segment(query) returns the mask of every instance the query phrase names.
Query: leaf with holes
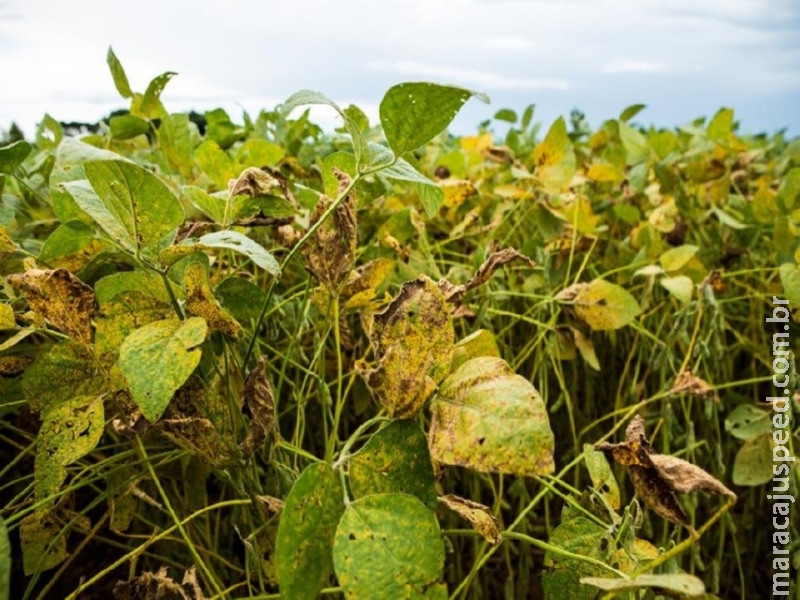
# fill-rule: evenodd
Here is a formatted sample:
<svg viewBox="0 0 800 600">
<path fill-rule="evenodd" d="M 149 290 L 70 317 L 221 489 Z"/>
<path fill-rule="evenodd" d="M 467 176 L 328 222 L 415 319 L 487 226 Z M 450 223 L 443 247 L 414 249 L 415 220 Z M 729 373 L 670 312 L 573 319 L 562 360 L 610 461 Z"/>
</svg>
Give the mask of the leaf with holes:
<svg viewBox="0 0 800 600">
<path fill-rule="evenodd" d="M 335 530 L 345 509 L 343 498 L 344 494 L 339 474 L 325 463 L 315 463 L 306 468 L 294 484 L 286 499 L 277 532 L 275 566 L 282 596 L 287 598 L 308 599 L 316 598 L 319 592 L 327 583 L 333 568 L 332 556 Z"/>
<path fill-rule="evenodd" d="M 446 598 L 444 587 L 440 582 L 445 558 L 444 547 L 437 520 L 431 511 L 415 496 L 404 494 L 374 494 L 358 499 L 347 506 L 336 530 L 333 552 L 334 567 L 339 582 L 347 598 Z"/>
<path fill-rule="evenodd" d="M 204 341 L 207 331 L 207 325 L 204 319 L 197 317 L 192 317 L 184 321 L 170 319 L 153 322 L 131 333 L 125 340 L 120 348 L 119 365 L 128 383 L 132 398 L 143 414 L 152 423 L 158 421 L 169 403 L 174 393 L 190 376 L 200 361 L 201 351 L 196 347 Z"/>
<path fill-rule="evenodd" d="M 480 357 L 468 361 L 462 365 L 442 383 L 438 394 L 431 407 L 432 421 L 429 433 L 429 443 L 433 459 L 445 464 L 462 466 L 483 472 L 496 472 L 532 476 L 552 473 L 554 466 L 554 440 L 543 401 L 529 381 L 513 372 L 506 362 L 497 357 Z"/>
<path fill-rule="evenodd" d="M 370 494 L 383 493 L 408 493 L 417 497 L 428 506 L 434 506 L 436 502 L 436 491 L 434 485 L 434 474 L 425 434 L 414 420 L 396 420 L 373 435 L 360 451 L 349 459 L 349 478 L 354 497 L 359 498 Z"/>
<path fill-rule="evenodd" d="M 387 91 L 382 100 L 379 108 L 380 120 L 388 143 L 397 157 L 421 146 L 443 131 L 451 122 L 464 104 L 473 96 L 488 104 L 489 99 L 486 95 L 463 88 L 429 83 L 403 83 L 394 86 Z"/>
</svg>

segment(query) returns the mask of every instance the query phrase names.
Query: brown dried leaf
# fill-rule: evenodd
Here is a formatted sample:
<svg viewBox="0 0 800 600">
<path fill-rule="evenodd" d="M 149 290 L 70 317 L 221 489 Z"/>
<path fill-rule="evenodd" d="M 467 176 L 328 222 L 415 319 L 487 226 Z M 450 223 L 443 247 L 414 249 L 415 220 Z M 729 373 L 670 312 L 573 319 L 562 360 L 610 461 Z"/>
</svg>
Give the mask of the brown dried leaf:
<svg viewBox="0 0 800 600">
<path fill-rule="evenodd" d="M 454 330 L 450 316 L 450 308 L 439 288 L 429 279 L 425 277 L 403 284 L 400 291 L 384 311 L 375 316 L 370 337 L 377 366 L 370 368 L 362 361 L 356 364 L 357 369 L 366 382 L 376 400 L 395 418 L 411 417 L 416 414 L 448 373 L 453 353 Z"/>
<path fill-rule="evenodd" d="M 20 274 L 9 275 L 7 279 L 14 287 L 19 289 L 37 315 L 47 320 L 54 326 L 80 343 L 88 346 L 91 342 L 91 321 L 95 308 L 95 298 L 93 290 L 65 269 L 45 270 L 31 268 Z"/>
<path fill-rule="evenodd" d="M 653 511 L 672 522 L 692 529 L 688 516 L 677 499 L 675 493 L 688 493 L 699 490 L 721 494 L 735 499 L 736 495 L 703 469 L 673 456 L 656 454 L 645 435 L 644 421 L 640 415 L 633 418 L 626 431 L 626 441 L 616 444 L 604 442 L 596 445 L 594 449 L 610 453 L 616 462 L 626 466 L 636 493 Z"/>
<path fill-rule="evenodd" d="M 244 195 L 253 198 L 269 194 L 272 189 L 280 185 L 278 180 L 261 169 L 255 167 L 251 167 L 244 170 L 236 180 L 230 180 L 229 185 L 229 196 Z"/>
<path fill-rule="evenodd" d="M 459 285 L 455 286 L 446 280 L 440 281 L 438 285 L 449 302 L 458 302 L 465 293 L 487 282 L 497 270 L 506 264 L 515 260 L 522 260 L 531 268 L 535 267 L 535 262 L 514 248 L 508 248 L 492 253 L 483 263 L 469 282 L 463 285 Z"/>
<path fill-rule="evenodd" d="M 302 249 L 307 261 L 307 267 L 317 280 L 331 291 L 335 292 L 351 271 L 355 258 L 357 235 L 357 224 L 354 193 L 350 193 L 338 206 L 329 219 L 323 223 Z M 315 226 L 334 201 L 323 195 L 319 200 L 311 216 L 310 225 Z M 334 173 L 339 181 L 339 194 L 343 193 L 351 182 L 350 176 L 334 167 Z"/>
<path fill-rule="evenodd" d="M 709 383 L 702 379 L 692 374 L 691 369 L 686 369 L 680 373 L 676 378 L 672 388 L 670 390 L 670 394 L 679 394 L 686 393 L 718 403 L 719 399 L 715 391 Z"/>
<path fill-rule="evenodd" d="M 250 425 L 245 439 L 239 446 L 244 458 L 248 459 L 266 440 L 267 434 L 272 427 L 275 417 L 274 397 L 270 384 L 265 375 L 266 365 L 266 356 L 262 355 L 259 359 L 257 365 L 246 378 L 243 395 L 244 399 L 243 411 L 250 416 Z"/>
<path fill-rule="evenodd" d="M 445 495 L 438 498 L 446 507 L 459 515 L 469 521 L 474 529 L 483 536 L 485 540 L 492 544 L 498 544 L 502 539 L 502 535 L 498 519 L 493 515 L 488 507 L 482 504 L 454 495 Z"/>
<path fill-rule="evenodd" d="M 115 600 L 206 600 L 197 580 L 194 566 L 187 570 L 180 585 L 174 582 L 168 575 L 168 567 L 161 567 L 157 573 L 147 572 L 127 582 L 117 580 L 113 592 Z"/>
</svg>

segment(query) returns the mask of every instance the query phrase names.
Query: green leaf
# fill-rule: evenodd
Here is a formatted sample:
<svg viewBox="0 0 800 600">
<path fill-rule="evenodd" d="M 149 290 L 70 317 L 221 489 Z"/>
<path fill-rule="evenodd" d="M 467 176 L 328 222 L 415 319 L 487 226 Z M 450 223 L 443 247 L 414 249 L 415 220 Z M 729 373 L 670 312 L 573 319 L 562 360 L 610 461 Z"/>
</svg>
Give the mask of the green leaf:
<svg viewBox="0 0 800 600">
<path fill-rule="evenodd" d="M 441 188 L 435 183 L 417 171 L 412 165 L 402 158 L 399 158 L 394 165 L 382 170 L 381 174 L 391 179 L 407 181 L 411 182 L 420 197 L 420 200 L 425 211 L 429 217 L 435 215 L 442 204 L 444 199 L 444 194 Z"/>
<path fill-rule="evenodd" d="M 339 582 L 348 598 L 442 598 L 441 580 L 445 556 L 443 543 L 437 520 L 429 509 L 416 497 L 404 494 L 375 494 L 353 501 L 346 509 L 336 530 L 333 552 L 334 567 Z"/>
<path fill-rule="evenodd" d="M 496 472 L 532 476 L 552 473 L 554 466 L 554 439 L 543 400 L 528 380 L 514 373 L 506 362 L 497 357 L 480 357 L 468 361 L 443 381 L 436 399 L 431 405 L 432 419 L 429 434 L 429 443 L 432 459 L 445 464 L 462 466 L 483 472 Z"/>
<path fill-rule="evenodd" d="M 699 250 L 698 246 L 686 244 L 668 250 L 659 257 L 659 261 L 666 271 L 678 271 L 687 265 Z"/>
<path fill-rule="evenodd" d="M 157 131 L 158 143 L 166 156 L 172 168 L 181 173 L 186 180 L 191 178 L 194 165 L 192 159 L 192 153 L 193 145 L 189 125 L 189 114 L 172 114 L 162 119 L 161 124 Z"/>
<path fill-rule="evenodd" d="M 725 431 L 729 433 L 738 439 L 747 440 L 757 436 L 772 432 L 772 427 L 771 414 L 767 411 L 758 408 L 750 404 L 740 404 L 725 418 Z"/>
<path fill-rule="evenodd" d="M 160 96 L 171 78 L 178 73 L 172 72 L 165 72 L 152 79 L 147 88 L 139 108 L 142 115 L 149 119 L 160 118 L 166 116 L 166 112 L 160 100 Z"/>
<path fill-rule="evenodd" d="M 779 272 L 780 278 L 784 291 L 785 297 L 788 301 L 790 306 L 795 307 L 800 306 L 800 268 L 796 265 L 792 263 L 785 263 L 780 265 Z"/>
<path fill-rule="evenodd" d="M 258 167 L 260 168 L 277 165 L 287 152 L 284 149 L 276 144 L 267 140 L 261 139 L 249 139 L 242 144 L 236 151 L 236 161 L 242 167 Z"/>
<path fill-rule="evenodd" d="M 363 155 L 365 154 L 367 144 L 365 139 L 361 130 L 361 117 L 353 111 L 344 110 L 336 103 L 322 93 L 310 90 L 301 90 L 288 98 L 282 105 L 282 113 L 286 118 L 295 108 L 306 105 L 326 105 L 335 109 L 338 114 L 342 117 L 346 128 L 351 137 L 353 145 L 356 163 L 359 164 Z"/>
<path fill-rule="evenodd" d="M 47 239 L 42 247 L 39 256 L 39 260 L 47 262 L 60 257 L 70 255 L 78 252 L 90 244 L 95 238 L 94 230 L 85 223 L 81 221 L 69 221 L 71 222 L 61 224 Z"/>
<path fill-rule="evenodd" d="M 280 267 L 273 255 L 255 241 L 236 231 L 225 230 L 204 235 L 195 242 L 188 240 L 183 245 L 195 246 L 199 249 L 228 249 L 246 256 L 258 266 L 277 278 L 280 274 Z"/>
<path fill-rule="evenodd" d="M 280 517 L 276 541 L 275 565 L 282 597 L 301 600 L 317 598 L 320 590 L 325 587 L 333 569 L 332 554 L 336 527 L 344 511 L 344 492 L 339 474 L 325 463 L 314 463 L 305 469 L 295 483 L 288 495 Z"/>
<path fill-rule="evenodd" d="M 686 274 L 673 277 L 664 277 L 659 280 L 660 285 L 666 289 L 669 293 L 679 300 L 683 304 L 688 306 L 691 302 L 695 288 L 691 279 Z"/>
<path fill-rule="evenodd" d="M 122 65 L 113 51 L 111 47 L 109 47 L 107 55 L 107 62 L 116 88 L 119 94 L 124 98 L 133 98 L 133 93 Z"/>
<path fill-rule="evenodd" d="M 619 510 L 621 505 L 620 494 L 619 487 L 610 465 L 604 453 L 594 450 L 593 444 L 584 444 L 583 449 L 583 456 L 592 481 L 592 486 L 603 496 L 610 507 L 615 510 Z"/>
<path fill-rule="evenodd" d="M 494 335 L 491 331 L 484 329 L 479 329 L 457 342 L 454 347 L 453 358 L 451 368 L 451 372 L 455 370 L 469 360 L 478 357 L 485 356 L 500 357 L 500 352 Z"/>
<path fill-rule="evenodd" d="M 11 555 L 11 547 L 8 533 L 8 529 L 4 519 L 0 516 L 0 600 L 10 600 Z"/>
<path fill-rule="evenodd" d="M 403 83 L 394 86 L 387 91 L 382 100 L 379 108 L 380 120 L 387 140 L 395 155 L 400 156 L 406 152 L 418 148 L 446 129 L 466 101 L 474 96 L 487 104 L 490 100 L 486 95 L 463 88 L 429 83 Z"/>
<path fill-rule="evenodd" d="M 384 493 L 407 493 L 415 496 L 430 507 L 435 506 L 437 498 L 434 482 L 434 475 L 426 435 L 414 420 L 396 420 L 373 435 L 360 451 L 349 459 L 349 474 L 352 493 L 357 498 L 371 494 Z"/>
<path fill-rule="evenodd" d="M 619 117 L 619 121 L 626 123 L 632 119 L 644 109 L 648 106 L 644 104 L 634 104 L 625 108 L 621 113 Z"/>
<path fill-rule="evenodd" d="M 686 573 L 668 573 L 666 574 L 645 574 L 629 579 L 618 579 L 595 577 L 586 577 L 579 579 L 582 584 L 594 586 L 606 591 L 617 591 L 634 590 L 655 588 L 656 593 L 665 590 L 682 596 L 695 597 L 705 593 L 704 582 L 697 577 Z"/>
<path fill-rule="evenodd" d="M 618 329 L 632 322 L 641 312 L 638 302 L 624 288 L 601 279 L 596 279 L 588 284 L 577 284 L 578 291 L 573 301 L 575 313 L 594 330 L 603 330 Z"/>
<path fill-rule="evenodd" d="M 150 128 L 149 122 L 136 116 L 128 115 L 112 117 L 109 122 L 111 136 L 116 139 L 123 140 L 130 139 L 147 133 Z"/>
<path fill-rule="evenodd" d="M 218 196 L 210 194 L 201 188 L 193 186 L 185 186 L 182 191 L 191 204 L 213 220 L 216 224 L 224 224 L 225 216 L 226 199 Z"/>
<path fill-rule="evenodd" d="M 103 432 L 105 421 L 102 397 L 92 396 L 77 396 L 67 401 L 48 405 L 41 412 L 42 423 L 37 438 L 37 451 L 34 467 L 35 496 L 37 501 L 42 501 L 58 492 L 67 475 L 66 467 L 92 451 L 99 442 Z"/>
<path fill-rule="evenodd" d="M 204 341 L 207 331 L 207 326 L 204 318 L 192 317 L 184 321 L 169 319 L 153 322 L 135 331 L 127 337 L 120 348 L 119 366 L 128 382 L 132 398 L 147 419 L 152 423 L 159 420 L 176 390 L 187 380 L 199 363 L 201 355 L 200 349 L 195 347 Z"/>
<path fill-rule="evenodd" d="M 732 478 L 734 485 L 749 486 L 761 486 L 770 481 L 774 475 L 772 470 L 773 462 L 772 450 L 773 442 L 770 432 L 747 440 L 738 451 L 734 460 Z"/>
<path fill-rule="evenodd" d="M 0 173 L 13 174 L 15 170 L 25 159 L 29 155 L 33 148 L 28 142 L 21 140 L 0 148 Z"/>
<path fill-rule="evenodd" d="M 266 298 L 265 291 L 250 281 L 239 277 L 227 277 L 215 289 L 215 295 L 223 306 L 240 322 L 245 324 L 258 318 Z"/>
<path fill-rule="evenodd" d="M 507 108 L 504 108 L 497 111 L 494 116 L 494 119 L 507 122 L 513 124 L 517 122 L 518 117 L 515 111 Z"/>
<path fill-rule="evenodd" d="M 725 141 L 732 132 L 734 113 L 733 109 L 727 108 L 721 108 L 716 114 L 709 123 L 706 130 L 709 139 L 716 141 Z"/>
<path fill-rule="evenodd" d="M 238 176 L 237 168 L 228 153 L 224 151 L 216 141 L 208 139 L 197 147 L 194 153 L 194 158 L 198 165 L 213 181 L 220 190 L 227 190 L 228 182 Z"/>
<path fill-rule="evenodd" d="M 781 182 L 778 193 L 778 199 L 783 205 L 786 211 L 791 211 L 794 207 L 799 193 L 800 195 L 800 167 L 794 167 L 784 176 Z"/>
<path fill-rule="evenodd" d="M 184 213 L 179 201 L 158 177 L 144 168 L 129 162 L 116 160 L 112 161 L 93 161 L 85 163 L 84 168 L 87 178 L 100 201 L 99 205 L 93 198 L 84 195 L 74 199 L 110 235 L 127 249 L 157 251 L 164 242 L 169 242 L 184 219 Z"/>
<path fill-rule="evenodd" d="M 619 126 L 619 132 L 622 143 L 627 153 L 627 165 L 633 165 L 640 162 L 645 161 L 650 157 L 651 150 L 647 140 L 641 132 L 633 128 L 626 123 L 620 121 Z"/>
</svg>

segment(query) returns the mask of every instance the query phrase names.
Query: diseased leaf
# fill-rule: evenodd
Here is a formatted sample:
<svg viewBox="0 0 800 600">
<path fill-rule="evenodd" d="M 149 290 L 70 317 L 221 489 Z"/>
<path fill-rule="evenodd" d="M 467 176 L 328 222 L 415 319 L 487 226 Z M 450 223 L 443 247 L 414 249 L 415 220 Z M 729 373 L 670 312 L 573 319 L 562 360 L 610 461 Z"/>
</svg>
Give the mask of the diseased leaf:
<svg viewBox="0 0 800 600">
<path fill-rule="evenodd" d="M 594 577 L 586 577 L 579 579 L 582 584 L 594 586 L 606 591 L 617 591 L 649 589 L 659 592 L 666 590 L 684 596 L 695 597 L 705 593 L 705 585 L 698 577 L 685 573 L 669 573 L 665 574 L 645 574 L 629 579 L 618 579 Z"/>
<path fill-rule="evenodd" d="M 168 83 L 177 73 L 171 72 L 164 72 L 151 80 L 147 87 L 139 107 L 140 114 L 149 119 L 153 119 L 166 117 L 167 113 L 160 99 L 162 93 Z"/>
<path fill-rule="evenodd" d="M 22 380 L 22 391 L 32 410 L 41 411 L 68 401 L 75 397 L 100 395 L 106 391 L 106 380 L 94 359 L 89 348 L 69 339 L 51 347 L 37 356 L 33 364 L 26 370 Z M 58 386 L 52 383 L 58 381 Z"/>
<path fill-rule="evenodd" d="M 181 584 L 177 583 L 169 577 L 167 567 L 161 567 L 156 573 L 146 572 L 128 581 L 117 581 L 113 589 L 114 600 L 205 600 L 205 596 L 197 581 L 196 570 L 193 565 L 185 573 Z"/>
<path fill-rule="evenodd" d="M 187 313 L 204 319 L 210 330 L 220 332 L 232 339 L 236 339 L 241 331 L 241 326 L 217 301 L 210 287 L 205 266 L 199 263 L 192 263 L 184 270 L 184 283 L 186 296 L 185 305 Z"/>
<path fill-rule="evenodd" d="M 498 519 L 493 515 L 488 507 L 482 504 L 454 495 L 445 495 L 439 497 L 439 501 L 449 509 L 470 522 L 473 528 L 488 542 L 495 545 L 499 543 L 502 539 L 502 535 Z"/>
<path fill-rule="evenodd" d="M 48 570 L 58 565 L 68 556 L 67 547 L 67 535 L 62 535 L 63 527 L 55 513 L 47 510 L 38 510 L 22 519 L 20 526 L 20 537 L 24 574 L 30 575 Z"/>
<path fill-rule="evenodd" d="M 334 566 L 339 583 L 342 587 L 346 598 L 442 598 L 441 580 L 445 556 L 444 546 L 436 517 L 416 496 L 404 494 L 372 494 L 348 504 L 336 530 L 333 551 Z"/>
<path fill-rule="evenodd" d="M 263 354 L 259 359 L 257 365 L 246 378 L 243 397 L 244 403 L 242 410 L 250 417 L 250 423 L 246 437 L 239 447 L 245 459 L 249 458 L 256 450 L 263 446 L 275 420 L 275 411 L 274 398 L 271 386 L 266 376 L 266 368 L 267 358 Z"/>
<path fill-rule="evenodd" d="M 16 329 L 16 324 L 15 315 L 13 307 L 8 304 L 0 304 L 0 330 Z"/>
<path fill-rule="evenodd" d="M 357 228 L 355 202 L 352 191 L 317 230 L 301 250 L 306 259 L 307 270 L 332 293 L 336 292 L 354 266 L 357 238 Z M 310 220 L 310 226 L 317 224 L 334 202 L 324 194 L 315 207 Z M 350 177 L 337 169 L 333 170 L 339 180 L 339 195 L 344 194 L 351 182 Z"/>
<path fill-rule="evenodd" d="M 645 435 L 644 420 L 637 414 L 627 427 L 625 441 L 620 443 L 609 443 L 605 442 L 595 445 L 596 450 L 610 453 L 616 462 L 628 466 L 628 472 L 637 495 L 655 512 L 669 521 L 691 528 L 691 521 L 675 495 L 700 490 L 721 494 L 735 499 L 736 495 L 704 470 L 697 466 L 672 456 L 656 454 Z"/>
<path fill-rule="evenodd" d="M 610 507 L 615 510 L 619 510 L 621 505 L 620 492 L 617 482 L 610 465 L 602 452 L 594 450 L 592 445 L 588 444 L 584 444 L 583 448 L 584 452 L 583 456 L 592 481 L 592 485 L 596 491 L 603 496 Z"/>
<path fill-rule="evenodd" d="M 496 472 L 532 476 L 552 473 L 554 466 L 554 440 L 543 401 L 530 382 L 513 372 L 504 360 L 493 357 L 480 357 L 468 361 L 462 365 L 442 383 L 435 401 L 431 404 L 432 420 L 429 432 L 429 443 L 433 459 L 445 464 L 462 466 L 483 472 Z"/>
<path fill-rule="evenodd" d="M 772 433 L 772 415 L 767 411 L 756 407 L 751 404 L 740 404 L 725 418 L 725 431 L 729 433 L 738 439 L 748 440 L 760 435 Z"/>
<path fill-rule="evenodd" d="M 79 252 L 91 244 L 96 239 L 94 230 L 84 222 L 76 220 L 61 224 L 47 239 L 42 247 L 39 257 L 39 261 L 49 262 L 61 257 L 71 255 Z"/>
<path fill-rule="evenodd" d="M 320 590 L 326 585 L 333 570 L 332 554 L 336 529 L 345 508 L 343 499 L 344 493 L 338 473 L 325 463 L 314 463 L 305 469 L 288 494 L 280 519 L 276 541 L 276 569 L 282 596 L 299 600 L 316 598 Z"/>
<path fill-rule="evenodd" d="M 184 321 L 169 319 L 150 323 L 136 330 L 127 337 L 120 348 L 119 355 L 119 365 L 128 383 L 132 398 L 148 421 L 154 423 L 158 421 L 169 403 L 175 391 L 187 380 L 199 363 L 201 352 L 197 346 L 204 341 L 207 331 L 207 325 L 204 319 L 197 317 L 192 317 Z"/>
<path fill-rule="evenodd" d="M 633 321 L 641 312 L 638 302 L 624 288 L 601 279 L 596 279 L 587 284 L 583 283 L 575 284 L 563 290 L 555 296 L 558 301 L 572 304 L 576 314 L 594 330 L 607 330 L 621 328 Z"/>
<path fill-rule="evenodd" d="M 415 421 L 403 419 L 394 421 L 373 435 L 360 451 L 349 459 L 349 476 L 353 497 L 358 498 L 371 494 L 384 493 L 405 493 L 414 495 L 431 508 L 436 502 L 436 491 L 434 485 L 434 474 L 425 434 Z"/>
<path fill-rule="evenodd" d="M 416 415 L 433 393 L 438 383 L 446 376 L 452 359 L 454 332 L 448 305 L 443 295 L 430 279 L 424 277 L 404 284 L 398 294 L 384 311 L 375 316 L 370 337 L 374 352 L 376 366 L 370 369 L 361 361 L 356 367 L 365 380 L 377 402 L 396 418 L 404 418 Z"/>
<path fill-rule="evenodd" d="M 446 280 L 439 281 L 439 286 L 446 298 L 450 302 L 457 302 L 467 292 L 488 282 L 495 272 L 503 266 L 513 261 L 518 260 L 525 263 L 529 268 L 533 268 L 535 264 L 531 259 L 524 255 L 514 248 L 508 248 L 494 252 L 487 258 L 467 284 L 454 286 Z"/>
<path fill-rule="evenodd" d="M 76 341 L 87 346 L 91 343 L 91 322 L 94 312 L 95 298 L 92 289 L 83 283 L 71 273 L 65 269 L 48 270 L 28 269 L 25 273 L 9 275 L 7 279 L 13 285 L 22 291 L 31 308 L 56 327 Z"/>
<path fill-rule="evenodd" d="M 701 398 L 707 399 L 716 402 L 720 401 L 713 387 L 706 381 L 692 374 L 691 369 L 687 369 L 678 374 L 672 387 L 669 394 L 681 394 L 686 393 Z"/>
</svg>

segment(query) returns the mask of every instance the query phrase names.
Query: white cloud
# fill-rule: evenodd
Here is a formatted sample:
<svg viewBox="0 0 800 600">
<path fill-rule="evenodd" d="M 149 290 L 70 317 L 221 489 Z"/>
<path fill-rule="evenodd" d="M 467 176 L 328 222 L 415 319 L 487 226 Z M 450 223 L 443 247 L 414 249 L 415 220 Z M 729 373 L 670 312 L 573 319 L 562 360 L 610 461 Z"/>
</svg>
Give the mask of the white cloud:
<svg viewBox="0 0 800 600">
<path fill-rule="evenodd" d="M 501 37 L 489 38 L 481 42 L 482 47 L 489 50 L 510 51 L 522 51 L 534 48 L 537 45 L 525 38 L 511 36 L 513 37 Z"/>
<path fill-rule="evenodd" d="M 407 61 L 397 61 L 391 62 L 375 61 L 368 64 L 368 68 L 377 71 L 396 73 L 406 76 L 435 78 L 457 84 L 468 84 L 482 87 L 491 90 L 523 90 L 527 91 L 548 89 L 553 90 L 565 90 L 569 88 L 569 84 L 565 79 L 545 77 L 541 78 L 530 78 L 508 77 L 488 72 L 454 67 L 438 66 L 419 62 Z"/>
<path fill-rule="evenodd" d="M 636 73 L 642 74 L 663 73 L 670 71 L 669 65 L 662 62 L 657 62 L 639 59 L 617 59 L 603 66 L 602 72 L 606 74 L 613 74 Z"/>
</svg>

